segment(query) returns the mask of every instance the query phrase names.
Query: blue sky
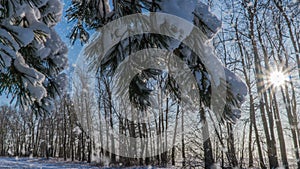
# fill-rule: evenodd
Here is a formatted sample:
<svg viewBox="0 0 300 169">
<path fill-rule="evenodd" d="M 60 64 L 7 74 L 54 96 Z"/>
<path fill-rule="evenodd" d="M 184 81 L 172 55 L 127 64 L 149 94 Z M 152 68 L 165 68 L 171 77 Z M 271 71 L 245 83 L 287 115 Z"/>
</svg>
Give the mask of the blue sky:
<svg viewBox="0 0 300 169">
<path fill-rule="evenodd" d="M 70 41 L 67 36 L 68 36 L 71 30 L 74 23 L 67 23 L 66 17 L 66 13 L 65 13 L 69 6 L 70 2 L 69 0 L 64 0 L 64 7 L 63 16 L 61 22 L 57 24 L 55 28 L 57 32 L 60 36 L 63 41 L 67 44 L 69 51 L 68 53 L 69 63 L 71 65 L 77 62 L 76 61 L 76 60 L 79 54 L 82 49 L 80 42 L 76 42 L 73 46 L 71 45 Z"/>
</svg>

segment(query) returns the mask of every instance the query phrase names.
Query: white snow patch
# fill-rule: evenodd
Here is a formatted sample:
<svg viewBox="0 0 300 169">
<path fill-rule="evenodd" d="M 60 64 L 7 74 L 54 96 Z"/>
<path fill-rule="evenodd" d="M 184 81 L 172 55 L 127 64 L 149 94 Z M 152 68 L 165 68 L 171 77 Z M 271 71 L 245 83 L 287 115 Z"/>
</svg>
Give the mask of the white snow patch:
<svg viewBox="0 0 300 169">
<path fill-rule="evenodd" d="M 25 47 L 26 46 L 30 43 L 31 43 L 34 38 L 34 34 L 32 30 L 28 28 L 19 27 L 17 26 L 13 26 L 9 24 L 5 24 L 5 27 L 10 30 L 10 31 L 13 37 L 17 39 L 17 41 L 21 47 Z"/>
<path fill-rule="evenodd" d="M 45 79 L 45 76 L 41 73 L 34 69 L 29 67 L 25 62 L 24 58 L 19 54 L 18 54 L 16 60 L 15 58 L 14 65 L 15 67 L 19 72 L 24 74 L 24 76 L 22 78 L 23 84 L 25 88 L 27 88 L 33 98 L 39 101 L 43 98 L 47 96 L 47 92 L 43 85 L 42 84 Z"/>
<path fill-rule="evenodd" d="M 204 33 L 206 34 L 209 39 L 213 38 L 213 37 L 220 29 L 222 25 L 221 21 L 213 14 L 210 12 L 209 7 L 205 4 L 200 2 L 198 3 L 197 4 L 194 13 L 196 17 L 195 18 L 195 23 L 197 26 L 206 28 Z"/>
<path fill-rule="evenodd" d="M 236 100 L 239 100 L 242 104 L 245 100 L 245 97 L 247 94 L 248 93 L 247 88 L 245 84 L 239 77 L 229 70 L 227 69 L 225 69 L 225 75 L 227 79 L 226 79 L 233 94 Z"/>
<path fill-rule="evenodd" d="M 81 131 L 80 127 L 76 126 L 73 130 L 74 134 L 78 135 L 82 133 L 82 129 Z"/>
<path fill-rule="evenodd" d="M 250 7 L 254 5 L 253 2 L 249 2 L 247 5 L 247 7 Z"/>
<path fill-rule="evenodd" d="M 287 167 L 283 166 L 280 166 L 275 169 L 285 169 Z"/>
<path fill-rule="evenodd" d="M 195 11 L 196 1 L 194 0 L 184 0 L 186 1 L 180 0 L 163 0 L 165 1 L 158 2 L 158 3 L 161 8 L 161 12 L 163 12 L 177 16 L 185 19 L 192 22 L 194 17 L 193 14 L 194 9 Z"/>
<path fill-rule="evenodd" d="M 219 163 L 216 163 L 212 165 L 211 168 L 212 169 L 221 169 L 221 167 Z"/>
<path fill-rule="evenodd" d="M 184 19 L 192 23 L 194 18 L 193 11 L 195 11 L 196 4 L 196 0 L 188 0 L 184 1 L 180 0 L 166 0 L 158 2 L 158 3 L 161 9 L 156 12 L 161 12 L 176 16 Z M 171 17 L 167 16 L 165 17 L 159 17 L 155 19 L 155 24 L 152 24 L 153 28 L 157 30 L 161 29 L 161 25 L 165 25 L 164 27 L 170 28 L 167 31 L 171 31 L 173 35 L 176 39 L 181 40 L 185 39 L 190 34 L 192 30 L 192 26 L 188 26 L 169 18 Z M 169 49 L 172 50 L 176 49 L 180 45 L 181 41 L 172 41 L 169 45 Z M 162 32 L 164 31 L 166 30 L 162 30 Z"/>
</svg>

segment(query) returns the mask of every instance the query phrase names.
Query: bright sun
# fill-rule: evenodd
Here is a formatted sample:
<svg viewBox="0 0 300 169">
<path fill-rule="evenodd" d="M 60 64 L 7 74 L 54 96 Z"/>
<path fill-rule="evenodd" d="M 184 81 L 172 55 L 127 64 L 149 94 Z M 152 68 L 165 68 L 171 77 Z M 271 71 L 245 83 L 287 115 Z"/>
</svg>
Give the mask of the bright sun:
<svg viewBox="0 0 300 169">
<path fill-rule="evenodd" d="M 275 87 L 279 87 L 285 84 L 288 79 L 287 75 L 283 72 L 281 71 L 275 70 L 269 74 L 269 83 Z"/>
</svg>

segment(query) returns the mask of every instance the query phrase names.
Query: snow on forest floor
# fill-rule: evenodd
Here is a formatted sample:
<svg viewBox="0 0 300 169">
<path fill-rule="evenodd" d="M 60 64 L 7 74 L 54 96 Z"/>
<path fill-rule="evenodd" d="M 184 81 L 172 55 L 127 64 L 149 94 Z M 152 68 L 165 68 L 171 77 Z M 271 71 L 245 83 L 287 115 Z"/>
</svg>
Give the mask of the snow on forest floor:
<svg viewBox="0 0 300 169">
<path fill-rule="evenodd" d="M 38 168 L 47 169 L 66 168 L 94 168 L 96 169 L 97 167 L 90 166 L 84 163 L 76 162 L 68 162 L 57 159 L 51 158 L 47 160 L 46 158 L 24 158 L 6 157 L 0 157 L 0 169 L 9 168 L 31 168 L 33 169 Z"/>
<path fill-rule="evenodd" d="M 61 159 L 52 158 L 48 159 L 44 158 L 26 158 L 6 157 L 0 157 L 0 169 L 17 169 L 22 168 L 22 169 L 26 168 L 35 169 L 58 169 L 62 168 L 75 169 L 99 169 L 99 167 L 92 166 L 82 162 L 78 162 L 64 161 Z M 130 167 L 126 169 L 157 169 L 159 168 L 151 167 Z M 112 168 L 104 167 L 100 169 L 118 169 L 116 168 Z"/>
</svg>

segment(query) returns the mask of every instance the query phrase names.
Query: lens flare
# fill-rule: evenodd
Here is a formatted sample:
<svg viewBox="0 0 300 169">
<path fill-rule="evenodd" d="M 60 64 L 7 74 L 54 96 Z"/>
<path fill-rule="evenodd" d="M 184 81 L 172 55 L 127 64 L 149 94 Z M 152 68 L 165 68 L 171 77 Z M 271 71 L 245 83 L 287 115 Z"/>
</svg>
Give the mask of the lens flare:
<svg viewBox="0 0 300 169">
<path fill-rule="evenodd" d="M 288 82 L 288 75 L 287 75 L 283 72 L 278 70 L 274 70 L 276 71 L 270 72 L 269 79 L 270 84 L 274 87 L 278 87 L 283 86 L 286 82 L 287 80 Z"/>
</svg>

